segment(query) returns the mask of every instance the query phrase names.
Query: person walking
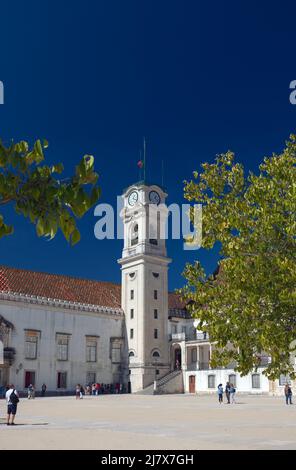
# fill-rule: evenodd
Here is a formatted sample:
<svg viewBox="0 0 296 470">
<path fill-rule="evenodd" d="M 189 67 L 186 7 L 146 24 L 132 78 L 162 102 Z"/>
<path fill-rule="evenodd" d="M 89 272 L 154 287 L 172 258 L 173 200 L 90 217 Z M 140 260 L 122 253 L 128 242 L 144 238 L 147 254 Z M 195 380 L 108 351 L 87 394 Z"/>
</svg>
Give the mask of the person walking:
<svg viewBox="0 0 296 470">
<path fill-rule="evenodd" d="M 32 399 L 30 398 L 34 399 L 35 397 L 34 388 L 32 384 L 31 383 L 28 387 L 28 399 Z"/>
<path fill-rule="evenodd" d="M 225 392 L 227 400 L 227 404 L 230 404 L 230 393 L 231 387 L 229 382 L 226 383 Z"/>
<path fill-rule="evenodd" d="M 233 384 L 231 382 L 230 387 L 230 395 L 231 403 L 234 404 L 235 402 L 235 396 L 236 390 Z"/>
<path fill-rule="evenodd" d="M 76 386 L 75 393 L 76 391 L 75 395 L 76 393 L 76 399 L 79 399 L 80 397 L 80 388 L 81 388 L 80 384 L 77 384 Z"/>
<path fill-rule="evenodd" d="M 5 396 L 7 403 L 7 425 L 15 425 L 14 420 L 15 420 L 15 416 L 17 412 L 17 405 L 19 401 L 19 396 L 13 384 L 10 384 Z"/>
<path fill-rule="evenodd" d="M 219 403 L 222 404 L 223 400 L 223 388 L 222 384 L 219 384 L 218 387 L 218 395 Z"/>
<path fill-rule="evenodd" d="M 288 404 L 292 405 L 292 390 L 289 384 L 287 382 L 284 389 L 284 390 L 286 401 L 287 406 Z"/>
<path fill-rule="evenodd" d="M 83 386 L 81 384 L 80 388 L 80 392 L 79 397 L 81 399 L 83 399 L 83 395 L 85 392 L 85 390 Z"/>
<path fill-rule="evenodd" d="M 44 397 L 45 395 L 45 394 L 47 387 L 45 383 L 43 383 L 41 389 L 41 396 Z"/>
</svg>

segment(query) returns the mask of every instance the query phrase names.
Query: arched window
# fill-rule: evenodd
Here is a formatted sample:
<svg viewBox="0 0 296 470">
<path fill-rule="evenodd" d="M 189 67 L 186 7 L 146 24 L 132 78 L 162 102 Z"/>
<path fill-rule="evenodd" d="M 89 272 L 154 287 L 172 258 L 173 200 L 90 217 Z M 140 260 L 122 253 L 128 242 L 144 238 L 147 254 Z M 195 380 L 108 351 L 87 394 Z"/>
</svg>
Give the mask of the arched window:
<svg viewBox="0 0 296 470">
<path fill-rule="evenodd" d="M 129 353 L 129 357 L 134 357 L 135 355 L 133 351 L 130 351 Z"/>
<path fill-rule="evenodd" d="M 136 224 L 132 226 L 131 233 L 131 246 L 138 244 L 138 224 Z"/>
<path fill-rule="evenodd" d="M 158 351 L 154 351 L 152 355 L 154 357 L 155 357 L 159 358 L 160 356 L 159 352 Z"/>
</svg>

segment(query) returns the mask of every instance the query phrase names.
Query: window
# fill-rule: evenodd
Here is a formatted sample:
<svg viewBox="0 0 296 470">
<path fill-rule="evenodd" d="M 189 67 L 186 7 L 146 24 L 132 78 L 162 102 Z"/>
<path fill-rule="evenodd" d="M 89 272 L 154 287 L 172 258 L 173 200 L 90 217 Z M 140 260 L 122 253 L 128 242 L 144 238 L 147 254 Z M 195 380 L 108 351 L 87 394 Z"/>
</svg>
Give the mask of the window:
<svg viewBox="0 0 296 470">
<path fill-rule="evenodd" d="M 57 360 L 66 361 L 68 360 L 68 353 L 69 339 L 69 335 L 65 334 L 57 334 L 57 340 L 56 338 L 57 344 Z"/>
<path fill-rule="evenodd" d="M 96 362 L 97 360 L 97 339 L 94 337 L 86 337 L 86 362 Z"/>
<path fill-rule="evenodd" d="M 158 245 L 158 243 L 157 239 L 149 239 L 150 244 L 153 245 Z"/>
<path fill-rule="evenodd" d="M 158 319 L 158 310 L 156 309 L 154 309 L 154 319 Z"/>
<path fill-rule="evenodd" d="M 160 356 L 159 352 L 158 351 L 154 351 L 152 356 L 155 357 L 159 358 Z"/>
<path fill-rule="evenodd" d="M 173 325 L 172 328 L 172 334 L 177 334 L 177 325 Z"/>
<path fill-rule="evenodd" d="M 154 272 L 152 273 L 155 278 L 158 278 L 159 277 L 159 273 Z"/>
<path fill-rule="evenodd" d="M 111 359 L 112 363 L 117 363 L 117 364 L 121 362 L 121 344 L 119 341 L 113 340 L 111 343 Z"/>
<path fill-rule="evenodd" d="M 26 331 L 25 334 L 25 358 L 28 359 L 36 359 L 37 357 L 37 352 L 38 336 L 38 332 L 34 331 Z"/>
<path fill-rule="evenodd" d="M 215 388 L 215 375 L 208 375 L 208 388 L 211 389 Z"/>
<path fill-rule="evenodd" d="M 25 371 L 25 388 L 28 388 L 31 383 L 34 387 L 35 385 L 35 371 Z"/>
<path fill-rule="evenodd" d="M 137 244 L 138 242 L 138 226 L 137 224 L 132 228 L 131 239 L 131 245 L 133 246 Z"/>
<path fill-rule="evenodd" d="M 130 329 L 130 339 L 133 339 L 134 337 L 134 330 L 132 329 Z"/>
<path fill-rule="evenodd" d="M 130 309 L 130 318 L 133 319 L 134 317 L 134 309 Z"/>
<path fill-rule="evenodd" d="M 156 300 L 158 297 L 158 291 L 156 290 L 154 290 L 154 299 Z"/>
<path fill-rule="evenodd" d="M 182 334 L 183 332 L 186 336 L 187 329 L 186 326 L 182 326 Z"/>
<path fill-rule="evenodd" d="M 236 389 L 236 374 L 231 374 L 228 376 L 228 380 L 230 384 L 234 384 L 233 385 Z"/>
<path fill-rule="evenodd" d="M 198 349 L 195 348 L 191 349 L 191 361 L 192 363 L 196 363 L 197 361 L 197 350 Z"/>
<path fill-rule="evenodd" d="M 57 387 L 58 389 L 65 388 L 63 389 L 67 388 L 67 372 L 58 372 L 57 375 Z"/>
<path fill-rule="evenodd" d="M 131 290 L 130 293 L 130 299 L 133 300 L 134 298 L 134 290 Z"/>
<path fill-rule="evenodd" d="M 129 353 L 129 357 L 134 357 L 135 355 L 133 351 L 130 351 Z"/>
<path fill-rule="evenodd" d="M 96 383 L 96 373 L 92 372 L 87 372 L 86 375 L 86 384 L 92 384 Z"/>
<path fill-rule="evenodd" d="M 252 388 L 258 389 L 259 387 L 260 389 L 260 374 L 252 374 Z"/>
<path fill-rule="evenodd" d="M 159 375 L 160 372 L 158 372 L 160 371 L 156 369 L 156 375 Z"/>
<path fill-rule="evenodd" d="M 154 329 L 154 339 L 157 339 L 158 337 L 158 329 Z"/>
<path fill-rule="evenodd" d="M 290 383 L 290 377 L 285 375 L 281 374 L 279 378 L 279 386 L 283 386 Z"/>
</svg>

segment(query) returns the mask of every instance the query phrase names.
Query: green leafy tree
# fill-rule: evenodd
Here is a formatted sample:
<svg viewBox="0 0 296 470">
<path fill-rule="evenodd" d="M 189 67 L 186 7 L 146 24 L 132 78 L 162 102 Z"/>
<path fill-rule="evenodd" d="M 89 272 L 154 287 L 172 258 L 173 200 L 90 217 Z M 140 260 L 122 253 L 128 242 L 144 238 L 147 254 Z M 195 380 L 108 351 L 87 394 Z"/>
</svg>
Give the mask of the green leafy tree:
<svg viewBox="0 0 296 470">
<path fill-rule="evenodd" d="M 201 263 L 187 264 L 184 273 L 187 283 L 181 294 L 188 300 L 193 317 L 199 319 L 199 329 L 208 331 L 211 339 L 215 344 L 211 366 L 226 365 L 234 360 L 237 364 L 237 369 L 243 376 L 260 365 L 260 355 L 271 356 L 271 361 L 264 373 L 271 379 L 278 378 L 280 374 L 290 374 L 291 378 L 295 378 L 294 370 L 296 334 L 296 137 L 292 135 L 282 153 L 264 159 L 257 174 L 250 173 L 245 175 L 243 165 L 235 162 L 234 154 L 230 152 L 218 156 L 213 164 L 203 163 L 201 173 L 195 172 L 192 181 L 185 181 L 185 199 L 203 204 L 203 228 L 202 247 L 211 250 L 216 244 L 220 247 L 221 258 L 218 275 L 207 277 Z"/>
<path fill-rule="evenodd" d="M 76 219 L 81 218 L 99 198 L 100 190 L 96 184 L 98 177 L 94 170 L 94 157 L 86 154 L 76 168 L 73 178 L 60 179 L 55 176 L 62 173 L 64 167 L 61 163 L 51 166 L 44 165 L 44 151 L 49 143 L 37 140 L 31 149 L 26 141 L 14 143 L 7 147 L 0 141 L 0 207 L 9 204 L 13 204 L 16 212 L 28 218 L 36 227 L 37 235 L 53 238 L 60 229 L 68 242 L 72 245 L 76 244 L 80 239 L 80 233 L 76 225 Z M 13 233 L 13 226 L 6 224 L 0 213 L 0 238 Z"/>
</svg>

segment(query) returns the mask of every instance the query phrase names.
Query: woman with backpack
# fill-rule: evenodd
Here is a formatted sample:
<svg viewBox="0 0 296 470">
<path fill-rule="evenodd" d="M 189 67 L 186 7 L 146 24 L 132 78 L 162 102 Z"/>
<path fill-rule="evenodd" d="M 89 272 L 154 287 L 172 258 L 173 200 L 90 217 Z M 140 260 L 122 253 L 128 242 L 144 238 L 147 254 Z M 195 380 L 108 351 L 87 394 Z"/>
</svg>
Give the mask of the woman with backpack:
<svg viewBox="0 0 296 470">
<path fill-rule="evenodd" d="M 230 395 L 231 403 L 234 404 L 235 402 L 235 396 L 236 390 L 233 384 L 231 382 L 230 387 Z"/>
<path fill-rule="evenodd" d="M 288 405 L 288 404 L 292 405 L 292 390 L 289 384 L 287 383 L 286 383 L 284 391 L 286 400 L 286 404 Z"/>
</svg>

